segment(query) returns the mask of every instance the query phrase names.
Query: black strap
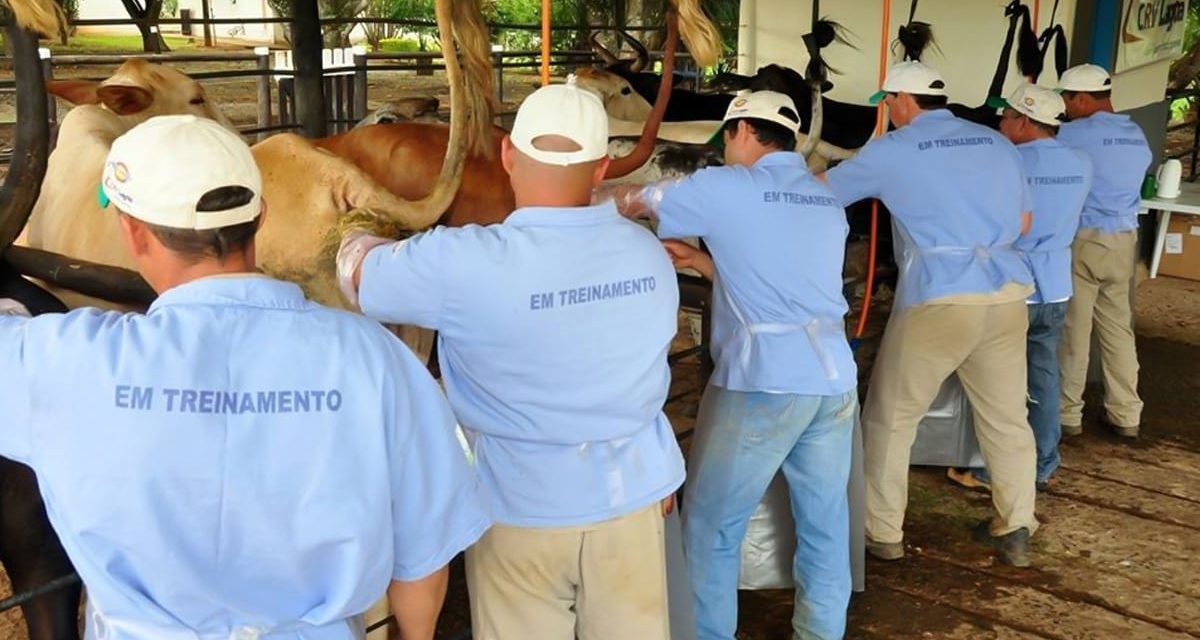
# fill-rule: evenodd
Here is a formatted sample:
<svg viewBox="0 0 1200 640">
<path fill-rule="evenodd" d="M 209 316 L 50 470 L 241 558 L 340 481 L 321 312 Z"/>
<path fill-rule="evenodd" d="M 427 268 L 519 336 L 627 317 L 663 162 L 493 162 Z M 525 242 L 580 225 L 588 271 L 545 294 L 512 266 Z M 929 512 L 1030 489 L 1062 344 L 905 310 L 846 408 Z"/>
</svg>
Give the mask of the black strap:
<svg viewBox="0 0 1200 640">
<path fill-rule="evenodd" d="M 908 20 L 909 23 L 913 22 L 918 5 L 918 0 L 912 0 L 910 6 L 910 12 Z"/>
</svg>

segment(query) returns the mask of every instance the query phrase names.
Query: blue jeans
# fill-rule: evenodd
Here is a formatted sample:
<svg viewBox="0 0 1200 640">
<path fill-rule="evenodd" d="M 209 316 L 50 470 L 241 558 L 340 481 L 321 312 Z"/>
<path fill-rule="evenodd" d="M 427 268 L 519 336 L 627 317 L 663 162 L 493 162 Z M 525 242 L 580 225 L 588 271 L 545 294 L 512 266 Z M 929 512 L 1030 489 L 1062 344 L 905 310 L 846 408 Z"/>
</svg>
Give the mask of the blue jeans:
<svg viewBox="0 0 1200 640">
<path fill-rule="evenodd" d="M 1066 317 L 1068 302 L 1028 304 L 1029 326 L 1027 338 L 1028 420 L 1034 434 L 1037 451 L 1037 483 L 1047 482 L 1060 465 L 1060 457 L 1058 447 L 1061 436 L 1060 397 L 1061 380 L 1057 352 Z M 980 480 L 989 481 L 989 476 L 985 469 L 977 469 L 973 471 Z"/>
<path fill-rule="evenodd" d="M 750 518 L 776 473 L 782 468 L 788 484 L 798 541 L 792 569 L 796 587 L 792 625 L 796 638 L 828 640 L 843 638 L 851 589 L 847 487 L 851 465 L 853 426 L 858 405 L 856 390 L 836 397 L 737 392 L 710 385 L 705 391 L 697 423 L 697 439 L 690 456 L 683 508 L 685 553 L 695 596 L 697 631 L 699 640 L 733 640 L 737 625 L 737 591 L 740 563 L 740 548 Z"/>
</svg>

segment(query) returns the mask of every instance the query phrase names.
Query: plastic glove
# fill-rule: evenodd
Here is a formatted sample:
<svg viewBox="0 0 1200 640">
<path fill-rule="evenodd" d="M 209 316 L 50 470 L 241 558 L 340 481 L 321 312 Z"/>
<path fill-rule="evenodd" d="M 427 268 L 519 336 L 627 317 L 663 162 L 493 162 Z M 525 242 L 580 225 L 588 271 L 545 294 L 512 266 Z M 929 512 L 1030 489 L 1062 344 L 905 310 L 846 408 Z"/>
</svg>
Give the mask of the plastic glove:
<svg viewBox="0 0 1200 640">
<path fill-rule="evenodd" d="M 11 298 L 0 298 L 0 315 L 10 315 L 26 317 L 32 317 L 30 312 L 23 304 L 16 300 Z"/>
<path fill-rule="evenodd" d="M 372 235 L 361 229 L 350 229 L 343 236 L 336 258 L 336 270 L 338 286 L 345 299 L 353 305 L 358 307 L 358 288 L 355 283 L 355 276 L 369 251 L 378 246 L 392 242 L 393 240 Z"/>
</svg>

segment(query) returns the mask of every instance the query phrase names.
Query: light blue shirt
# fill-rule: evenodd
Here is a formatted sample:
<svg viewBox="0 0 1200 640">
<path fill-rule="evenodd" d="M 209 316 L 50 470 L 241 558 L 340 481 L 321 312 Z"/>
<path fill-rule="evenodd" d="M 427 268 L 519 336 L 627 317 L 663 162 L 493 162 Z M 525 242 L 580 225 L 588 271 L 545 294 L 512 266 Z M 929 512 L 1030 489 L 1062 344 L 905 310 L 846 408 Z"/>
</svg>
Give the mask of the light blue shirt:
<svg viewBox="0 0 1200 640">
<path fill-rule="evenodd" d="M 711 383 L 736 391 L 831 395 L 843 394 L 857 385 L 856 367 L 845 335 L 844 320 L 848 307 L 842 291 L 845 245 L 848 229 L 845 211 L 827 187 L 812 177 L 799 153 L 773 152 L 764 156 L 751 167 L 733 166 L 707 168 L 665 188 L 657 210 L 659 236 L 663 238 L 702 237 L 707 244 L 716 266 L 713 309 L 712 350 L 716 366 Z"/>
<path fill-rule="evenodd" d="M 0 434 L 0 454 L 27 463 L 36 471 L 49 516 L 113 640 L 227 636 L 244 626 L 264 630 L 264 638 L 347 640 L 353 637 L 347 618 L 362 613 L 383 595 L 391 579 L 416 580 L 440 568 L 487 530 L 486 498 L 454 433 L 454 419 L 435 382 L 401 342 L 372 320 L 308 302 L 297 286 L 263 277 L 204 278 L 168 290 L 143 315 L 83 310 L 31 319 L 0 316 L 0 404 L 6 412 Z"/>
<path fill-rule="evenodd" d="M 1032 228 L 1015 243 L 1034 276 L 1036 290 L 1028 300 L 1032 303 L 1063 302 L 1072 296 L 1071 246 L 1079 225 L 1080 213 L 1091 186 L 1092 176 L 1091 162 L 1087 155 L 1077 149 L 1072 149 L 1053 139 L 1045 138 L 1018 145 L 1033 201 Z"/>
<path fill-rule="evenodd" d="M 440 365 L 449 400 L 472 443 L 478 467 L 495 500 L 493 512 L 498 522 L 517 526 L 558 527 L 597 522 L 631 512 L 663 499 L 681 485 L 684 475 L 683 459 L 664 411 L 670 377 L 667 354 L 677 330 L 678 290 L 675 271 L 659 242 L 644 228 L 621 217 L 610 202 L 589 208 L 519 208 L 503 224 L 433 229 L 403 242 L 378 247 L 368 253 L 361 270 L 360 304 L 366 314 L 392 322 L 418 325 L 438 330 Z"/>
<path fill-rule="evenodd" d="M 1144 133 L 1128 116 L 1106 112 L 1097 112 L 1091 116 L 1071 121 L 1061 126 L 1057 138 L 1059 142 L 1084 152 L 1091 158 L 1094 176 L 1091 189 L 1084 205 L 1080 227 L 1098 229 L 1107 234 L 1137 229 L 1137 215 L 1141 205 L 1140 188 L 1153 157 Z"/>
<path fill-rule="evenodd" d="M 905 251 L 896 255 L 901 272 L 896 304 L 904 307 L 962 294 L 991 294 L 1009 283 L 1032 284 L 1032 276 L 1013 246 L 1021 232 L 1022 214 L 1033 208 L 1016 148 L 995 130 L 958 118 L 945 109 L 923 112 L 909 123 L 866 144 L 856 155 L 826 172 L 828 183 L 844 206 L 868 197 L 879 198 L 888 207 L 901 232 Z"/>
</svg>

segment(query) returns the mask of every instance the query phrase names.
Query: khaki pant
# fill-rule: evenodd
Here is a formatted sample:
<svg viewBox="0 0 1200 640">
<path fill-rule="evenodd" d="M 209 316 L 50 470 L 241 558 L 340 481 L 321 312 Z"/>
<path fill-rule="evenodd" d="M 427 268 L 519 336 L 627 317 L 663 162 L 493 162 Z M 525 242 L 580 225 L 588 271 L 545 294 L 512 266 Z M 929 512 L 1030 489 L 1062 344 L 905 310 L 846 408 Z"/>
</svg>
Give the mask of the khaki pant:
<svg viewBox="0 0 1200 640">
<path fill-rule="evenodd" d="M 1078 426 L 1082 424 L 1083 394 L 1086 383 L 1093 325 L 1098 338 L 1105 391 L 1105 407 L 1110 421 L 1117 426 L 1132 427 L 1139 426 L 1143 404 L 1137 393 L 1139 367 L 1132 323 L 1130 288 L 1136 264 L 1136 232 L 1130 231 L 1106 235 L 1095 229 L 1080 229 L 1073 244 L 1073 296 L 1069 304 L 1059 355 L 1059 361 L 1062 378 L 1061 397 L 1061 421 L 1063 425 Z"/>
<path fill-rule="evenodd" d="M 887 543 L 901 542 L 907 492 L 910 455 L 918 424 L 928 410 L 946 378 L 957 372 L 972 406 L 980 448 L 991 477 L 993 502 L 999 516 L 992 523 L 992 535 L 1001 535 L 1025 526 L 1032 533 L 1038 526 L 1034 515 L 1036 460 L 1035 442 L 1027 421 L 1025 344 L 1028 316 L 1024 299 L 989 305 L 959 304 L 926 304 L 895 312 L 890 320 L 873 371 L 862 418 L 865 444 L 866 506 L 866 533 L 871 540 Z"/>
<path fill-rule="evenodd" d="M 669 640 L 664 533 L 664 522 L 658 502 L 629 515 L 590 525 L 558 528 L 527 528 L 495 524 L 466 554 L 466 569 L 470 594 L 473 638 L 483 640 Z"/>
</svg>

